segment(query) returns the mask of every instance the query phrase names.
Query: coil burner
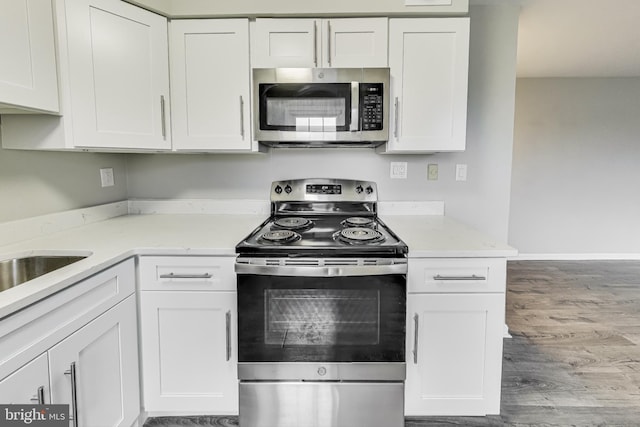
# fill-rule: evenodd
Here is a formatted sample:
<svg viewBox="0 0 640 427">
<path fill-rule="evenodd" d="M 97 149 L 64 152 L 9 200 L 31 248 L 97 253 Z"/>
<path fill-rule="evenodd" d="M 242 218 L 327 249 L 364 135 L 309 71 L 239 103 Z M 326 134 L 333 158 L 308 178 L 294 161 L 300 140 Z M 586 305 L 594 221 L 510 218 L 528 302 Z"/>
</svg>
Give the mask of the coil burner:
<svg viewBox="0 0 640 427">
<path fill-rule="evenodd" d="M 342 222 L 342 225 L 349 227 L 363 227 L 374 228 L 375 223 L 373 218 L 361 217 L 349 217 Z"/>
<path fill-rule="evenodd" d="M 371 228 L 359 227 L 350 227 L 341 230 L 334 235 L 334 239 L 350 244 L 363 244 L 376 243 L 384 241 L 383 235 L 378 231 Z"/>
<path fill-rule="evenodd" d="M 259 240 L 261 240 L 272 243 L 280 243 L 278 244 L 294 242 L 298 240 L 302 237 L 297 233 L 291 230 L 273 230 L 264 233 L 261 235 Z"/>
<path fill-rule="evenodd" d="M 273 224 L 274 228 L 289 230 L 307 230 L 313 227 L 312 221 L 306 218 L 302 217 L 286 217 L 275 220 Z"/>
</svg>

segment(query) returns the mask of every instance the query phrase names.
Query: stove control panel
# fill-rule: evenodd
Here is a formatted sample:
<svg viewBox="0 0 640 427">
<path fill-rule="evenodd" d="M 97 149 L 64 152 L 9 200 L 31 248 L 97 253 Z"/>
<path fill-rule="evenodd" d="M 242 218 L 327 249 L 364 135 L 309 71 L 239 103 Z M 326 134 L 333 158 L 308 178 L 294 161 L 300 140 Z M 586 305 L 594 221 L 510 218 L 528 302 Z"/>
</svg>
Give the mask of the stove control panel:
<svg viewBox="0 0 640 427">
<path fill-rule="evenodd" d="M 364 181 L 320 178 L 313 179 L 305 179 L 281 181 L 276 181 L 271 184 L 271 202 L 285 201 L 289 202 L 294 201 L 324 201 L 339 202 L 343 201 L 366 202 L 377 202 L 377 191 L 375 182 Z"/>
</svg>

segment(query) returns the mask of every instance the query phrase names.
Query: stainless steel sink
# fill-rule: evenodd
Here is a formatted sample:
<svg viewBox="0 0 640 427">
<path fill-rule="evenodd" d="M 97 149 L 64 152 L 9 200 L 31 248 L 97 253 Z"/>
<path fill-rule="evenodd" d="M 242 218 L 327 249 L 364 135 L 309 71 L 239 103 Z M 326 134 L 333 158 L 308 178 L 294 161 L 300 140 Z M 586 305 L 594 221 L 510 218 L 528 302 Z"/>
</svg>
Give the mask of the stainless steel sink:
<svg viewBox="0 0 640 427">
<path fill-rule="evenodd" d="M 86 258 L 88 256 L 52 255 L 38 255 L 34 256 L 29 256 L 0 260 L 0 291 L 6 290 L 53 271 Z"/>
</svg>

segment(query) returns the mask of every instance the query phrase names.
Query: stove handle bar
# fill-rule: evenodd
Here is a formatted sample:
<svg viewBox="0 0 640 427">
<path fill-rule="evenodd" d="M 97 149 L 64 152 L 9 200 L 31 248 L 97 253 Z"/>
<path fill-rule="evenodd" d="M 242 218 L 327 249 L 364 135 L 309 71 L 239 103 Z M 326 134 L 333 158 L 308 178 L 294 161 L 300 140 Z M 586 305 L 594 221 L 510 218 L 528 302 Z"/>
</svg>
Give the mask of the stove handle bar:
<svg viewBox="0 0 640 427">
<path fill-rule="evenodd" d="M 407 274 L 407 265 L 405 260 L 405 263 L 379 265 L 345 266 L 306 266 L 274 265 L 260 265 L 237 262 L 235 265 L 235 270 L 237 274 L 246 274 L 276 276 L 328 277 L 361 276 L 386 275 L 398 274 L 402 275 Z"/>
</svg>

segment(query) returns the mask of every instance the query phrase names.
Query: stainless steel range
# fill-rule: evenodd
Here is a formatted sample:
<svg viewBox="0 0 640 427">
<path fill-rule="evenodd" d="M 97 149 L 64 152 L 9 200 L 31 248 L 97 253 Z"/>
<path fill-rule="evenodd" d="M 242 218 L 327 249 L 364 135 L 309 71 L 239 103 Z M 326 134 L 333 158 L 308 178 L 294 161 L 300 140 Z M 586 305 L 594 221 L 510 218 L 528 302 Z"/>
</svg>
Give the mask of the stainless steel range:
<svg viewBox="0 0 640 427">
<path fill-rule="evenodd" d="M 377 216 L 377 190 L 374 182 L 330 179 L 306 179 L 274 182 L 271 187 L 271 216 L 237 246 L 238 306 L 238 373 L 240 381 L 240 426 L 245 427 L 399 427 L 404 425 L 405 338 L 407 247 Z"/>
</svg>

